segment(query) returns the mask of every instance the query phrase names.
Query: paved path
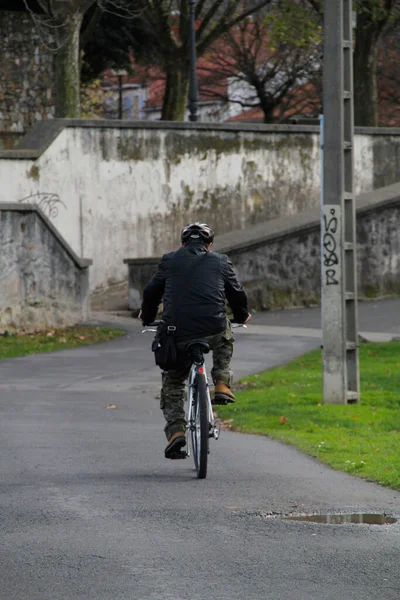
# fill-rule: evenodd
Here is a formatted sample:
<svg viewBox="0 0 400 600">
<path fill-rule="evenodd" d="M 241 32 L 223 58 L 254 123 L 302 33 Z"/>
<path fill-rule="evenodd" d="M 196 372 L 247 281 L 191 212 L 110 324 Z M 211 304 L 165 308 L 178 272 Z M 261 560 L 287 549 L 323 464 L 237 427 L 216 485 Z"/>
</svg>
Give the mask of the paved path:
<svg viewBox="0 0 400 600">
<path fill-rule="evenodd" d="M 288 446 L 265 438 L 224 432 L 219 442 L 213 442 L 209 475 L 205 481 L 197 481 L 190 461 L 165 461 L 162 415 L 158 407 L 158 374 L 149 351 L 150 339 L 140 334 L 138 323 L 126 321 L 128 336 L 103 345 L 0 362 L 0 397 L 1 483 L 0 600 L 204 600 L 212 597 L 218 600 L 398 600 L 400 593 L 399 559 L 400 525 L 382 526 L 351 525 L 339 526 L 284 521 L 278 516 L 292 512 L 386 512 L 400 518 L 400 494 L 331 470 Z M 235 370 L 238 376 L 278 364 L 319 344 L 318 338 L 307 335 L 282 335 L 284 330 L 254 334 L 257 326 L 318 328 L 318 311 L 256 314 L 253 327 L 237 336 Z M 397 334 L 400 330 L 400 300 L 369 304 L 366 331 Z M 108 403 L 116 403 L 117 409 L 106 410 Z"/>
</svg>

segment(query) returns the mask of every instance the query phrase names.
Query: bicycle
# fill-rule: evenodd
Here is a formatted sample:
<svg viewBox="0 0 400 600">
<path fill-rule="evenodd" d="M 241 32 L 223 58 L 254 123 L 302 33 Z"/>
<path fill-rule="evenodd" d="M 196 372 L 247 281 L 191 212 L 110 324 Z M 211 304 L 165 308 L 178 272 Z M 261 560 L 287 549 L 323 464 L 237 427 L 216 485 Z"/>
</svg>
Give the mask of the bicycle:
<svg viewBox="0 0 400 600">
<path fill-rule="evenodd" d="M 221 426 L 219 419 L 215 419 L 210 395 L 208 379 L 206 371 L 204 355 L 210 352 L 210 347 L 208 343 L 202 340 L 195 340 L 188 342 L 187 349 L 192 365 L 189 372 L 186 396 L 187 411 L 186 424 L 187 437 L 190 437 L 197 477 L 201 479 L 206 478 L 207 472 L 210 438 L 219 439 Z M 142 331 L 156 331 L 156 327 L 163 321 L 155 321 Z M 233 328 L 241 327 L 248 328 L 245 324 L 234 323 Z M 187 458 L 191 455 L 188 443 Z"/>
</svg>

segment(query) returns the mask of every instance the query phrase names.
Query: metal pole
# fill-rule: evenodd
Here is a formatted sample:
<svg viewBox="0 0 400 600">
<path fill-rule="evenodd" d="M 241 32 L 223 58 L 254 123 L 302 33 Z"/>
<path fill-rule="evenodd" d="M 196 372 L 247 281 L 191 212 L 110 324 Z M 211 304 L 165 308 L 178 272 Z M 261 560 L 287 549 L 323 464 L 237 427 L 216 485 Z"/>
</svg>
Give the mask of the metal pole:
<svg viewBox="0 0 400 600">
<path fill-rule="evenodd" d="M 341 404 L 359 401 L 358 321 L 357 308 L 356 231 L 355 206 L 353 184 L 353 142 L 354 128 L 352 52 L 352 0 L 330 0 L 324 3 L 324 88 L 323 92 L 324 116 L 324 131 L 323 206 L 321 221 L 322 249 L 323 371 L 323 399 L 325 403 Z"/>
<path fill-rule="evenodd" d="M 190 72 L 189 95 L 189 120 L 194 122 L 198 120 L 197 109 L 198 111 L 198 89 L 196 65 L 197 63 L 196 48 L 195 14 L 196 0 L 188 0 L 190 12 Z"/>
<path fill-rule="evenodd" d="M 122 93 L 123 89 L 123 75 L 118 75 L 118 80 L 119 100 L 119 109 L 118 111 L 119 117 L 118 117 L 121 121 L 123 118 L 123 97 Z"/>
<path fill-rule="evenodd" d="M 319 123 L 320 129 L 319 133 L 320 137 L 320 178 L 321 182 L 320 197 L 320 208 L 321 228 L 321 232 L 323 231 L 324 199 L 324 143 L 323 139 L 324 129 L 324 120 L 323 111 L 319 116 Z M 324 295 L 322 292 L 322 283 L 321 286 L 321 328 L 323 331 L 324 325 Z M 320 245 L 321 257 L 323 257 L 323 235 L 320 235 Z M 324 262 L 321 258 L 321 282 L 323 281 L 324 273 Z"/>
</svg>

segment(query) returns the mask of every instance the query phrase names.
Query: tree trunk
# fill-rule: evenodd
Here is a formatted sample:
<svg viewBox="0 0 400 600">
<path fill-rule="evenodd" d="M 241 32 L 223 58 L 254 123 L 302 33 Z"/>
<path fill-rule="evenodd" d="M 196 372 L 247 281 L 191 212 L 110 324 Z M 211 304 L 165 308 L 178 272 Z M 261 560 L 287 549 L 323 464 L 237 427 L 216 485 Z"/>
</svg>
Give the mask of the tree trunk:
<svg viewBox="0 0 400 600">
<path fill-rule="evenodd" d="M 178 62 L 168 67 L 166 71 L 166 88 L 163 100 L 162 113 L 161 120 L 178 121 L 184 121 L 185 117 L 188 100 L 189 76 L 189 66 L 185 60 L 183 63 Z"/>
<path fill-rule="evenodd" d="M 376 79 L 377 47 L 380 31 L 373 23 L 367 21 L 360 13 L 357 18 L 356 41 L 354 56 L 354 118 L 356 126 L 377 127 L 377 86 Z"/>
<path fill-rule="evenodd" d="M 263 122 L 267 124 L 275 122 L 274 121 L 274 115 L 275 105 L 271 105 L 263 104 L 265 105 L 261 105 L 261 109 L 262 109 L 264 114 L 263 118 Z"/>
<path fill-rule="evenodd" d="M 83 14 L 77 12 L 74 14 L 70 15 L 67 22 L 59 29 L 58 42 L 59 48 L 56 53 L 55 58 L 55 77 L 56 99 L 56 117 L 61 118 L 80 118 L 80 30 L 83 18 Z"/>
<path fill-rule="evenodd" d="M 272 101 L 271 97 L 265 91 L 263 82 L 255 86 L 260 107 L 263 112 L 263 122 L 267 124 L 268 123 L 272 123 L 274 119 L 274 114 L 273 114 L 277 104 Z"/>
</svg>

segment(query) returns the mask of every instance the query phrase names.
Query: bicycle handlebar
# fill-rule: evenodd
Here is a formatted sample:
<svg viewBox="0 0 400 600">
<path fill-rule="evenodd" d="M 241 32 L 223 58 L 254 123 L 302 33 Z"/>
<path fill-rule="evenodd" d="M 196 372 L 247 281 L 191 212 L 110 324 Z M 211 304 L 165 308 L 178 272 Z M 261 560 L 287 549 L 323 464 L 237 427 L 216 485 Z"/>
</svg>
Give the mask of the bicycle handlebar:
<svg viewBox="0 0 400 600">
<path fill-rule="evenodd" d="M 157 327 L 163 323 L 165 322 L 162 320 L 158 320 L 146 325 L 143 325 L 143 327 L 153 327 L 151 328 Z M 247 325 L 243 323 L 238 323 L 230 319 L 229 318 L 230 324 L 231 322 L 233 328 L 244 327 L 242 328 L 247 328 Z"/>
</svg>

